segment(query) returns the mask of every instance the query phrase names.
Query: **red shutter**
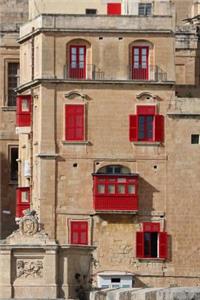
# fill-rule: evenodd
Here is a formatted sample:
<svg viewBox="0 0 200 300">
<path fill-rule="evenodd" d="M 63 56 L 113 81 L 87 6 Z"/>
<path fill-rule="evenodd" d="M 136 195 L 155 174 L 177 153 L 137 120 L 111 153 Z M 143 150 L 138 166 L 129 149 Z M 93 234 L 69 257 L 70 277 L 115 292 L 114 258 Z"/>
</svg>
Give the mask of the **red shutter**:
<svg viewBox="0 0 200 300">
<path fill-rule="evenodd" d="M 156 111 L 156 106 L 154 105 L 145 105 L 147 106 L 142 105 L 138 105 L 137 108 L 137 114 L 140 115 L 155 115 Z"/>
<path fill-rule="evenodd" d="M 162 142 L 164 141 L 164 116 L 160 115 L 155 115 L 155 141 Z"/>
<path fill-rule="evenodd" d="M 107 14 L 110 15 L 121 15 L 121 3 L 108 3 L 107 6 Z"/>
<path fill-rule="evenodd" d="M 159 233 L 159 258 L 167 258 L 168 254 L 167 256 L 168 237 L 166 232 L 163 232 Z"/>
<path fill-rule="evenodd" d="M 75 221 L 71 222 L 71 244 L 78 244 L 87 245 L 88 243 L 88 222 L 86 221 Z"/>
<path fill-rule="evenodd" d="M 136 257 L 141 258 L 145 257 L 144 256 L 144 233 L 142 232 L 136 232 Z"/>
<path fill-rule="evenodd" d="M 65 126 L 66 124 L 65 133 L 65 139 L 71 141 L 80 141 L 84 140 L 84 105 L 66 105 L 65 110 Z"/>
<path fill-rule="evenodd" d="M 138 116 L 136 115 L 130 115 L 129 118 L 129 140 L 132 141 L 138 141 Z"/>
<path fill-rule="evenodd" d="M 160 223 L 146 222 L 144 222 L 143 225 L 143 231 L 146 232 L 160 232 Z"/>
</svg>

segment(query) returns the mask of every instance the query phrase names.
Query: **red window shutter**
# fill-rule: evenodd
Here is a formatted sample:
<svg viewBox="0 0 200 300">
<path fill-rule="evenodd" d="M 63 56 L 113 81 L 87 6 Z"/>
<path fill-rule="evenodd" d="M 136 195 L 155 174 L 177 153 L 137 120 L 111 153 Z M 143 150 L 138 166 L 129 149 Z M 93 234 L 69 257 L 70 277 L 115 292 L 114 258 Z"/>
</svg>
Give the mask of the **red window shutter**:
<svg viewBox="0 0 200 300">
<path fill-rule="evenodd" d="M 160 115 L 155 115 L 155 141 L 162 142 L 164 141 L 164 116 Z"/>
<path fill-rule="evenodd" d="M 160 232 L 160 223 L 146 222 L 144 222 L 143 225 L 143 231 L 146 232 Z"/>
<path fill-rule="evenodd" d="M 138 105 L 137 108 L 137 114 L 140 115 L 155 115 L 156 113 L 156 106 L 154 105 L 145 105 L 147 106 L 141 105 L 142 106 Z"/>
<path fill-rule="evenodd" d="M 84 105 L 66 105 L 65 110 L 65 126 L 66 124 L 65 133 L 65 139 L 71 141 L 80 141 L 84 140 Z"/>
<path fill-rule="evenodd" d="M 129 140 L 132 141 L 138 141 L 138 116 L 136 115 L 130 115 L 129 118 Z"/>
<path fill-rule="evenodd" d="M 121 3 L 108 3 L 107 6 L 107 14 L 110 15 L 121 15 Z"/>
<path fill-rule="evenodd" d="M 167 258 L 167 254 L 168 242 L 168 236 L 166 232 L 163 232 L 159 233 L 159 258 Z"/>
<path fill-rule="evenodd" d="M 136 232 L 136 257 L 141 258 L 145 257 L 144 256 L 144 233 L 142 232 Z"/>
<path fill-rule="evenodd" d="M 88 243 L 88 222 L 86 221 L 75 221 L 71 222 L 71 244 L 80 244 L 87 245 Z"/>
</svg>

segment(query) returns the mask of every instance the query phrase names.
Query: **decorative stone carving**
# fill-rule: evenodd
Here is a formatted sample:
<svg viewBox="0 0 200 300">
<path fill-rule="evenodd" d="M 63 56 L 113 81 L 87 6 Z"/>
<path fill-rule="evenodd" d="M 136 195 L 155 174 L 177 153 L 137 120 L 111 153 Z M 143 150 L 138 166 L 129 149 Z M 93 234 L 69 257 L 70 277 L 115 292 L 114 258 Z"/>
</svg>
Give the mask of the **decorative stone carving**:
<svg viewBox="0 0 200 300">
<path fill-rule="evenodd" d="M 37 233 L 39 229 L 39 226 L 37 218 L 35 215 L 35 211 L 25 210 L 24 213 L 25 216 L 20 220 L 19 227 L 21 234 L 27 236 L 31 236 Z"/>
<path fill-rule="evenodd" d="M 17 278 L 29 278 L 27 277 L 34 278 L 42 278 L 43 276 L 43 264 L 42 260 L 18 260 L 16 264 L 16 268 L 17 268 L 16 272 L 17 274 Z"/>
</svg>

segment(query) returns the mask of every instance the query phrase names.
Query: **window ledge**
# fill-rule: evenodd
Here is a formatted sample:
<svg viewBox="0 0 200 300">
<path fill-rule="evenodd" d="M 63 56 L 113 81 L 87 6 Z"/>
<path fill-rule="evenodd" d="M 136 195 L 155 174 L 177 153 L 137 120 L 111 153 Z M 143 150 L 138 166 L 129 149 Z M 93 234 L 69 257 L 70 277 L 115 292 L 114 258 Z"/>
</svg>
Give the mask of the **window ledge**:
<svg viewBox="0 0 200 300">
<path fill-rule="evenodd" d="M 145 258 L 136 258 L 140 261 L 151 262 L 153 261 L 158 262 L 162 262 L 168 259 L 166 258 L 158 258 L 160 257 L 154 258 L 147 258 L 143 257 Z"/>
<path fill-rule="evenodd" d="M 136 215 L 138 212 L 138 210 L 131 210 L 133 211 L 129 210 L 96 210 L 96 214 L 95 212 L 96 215 L 101 214 L 123 214 L 132 215 Z"/>
<path fill-rule="evenodd" d="M 65 145 L 90 145 L 92 144 L 88 141 L 62 141 L 62 144 Z"/>
<path fill-rule="evenodd" d="M 0 108 L 3 110 L 1 111 L 16 111 L 16 106 L 4 106 Z"/>
<path fill-rule="evenodd" d="M 133 143 L 134 145 L 138 145 L 141 146 L 139 145 L 144 146 L 148 145 L 151 146 L 160 146 L 161 144 L 161 142 L 147 141 L 134 141 Z"/>
</svg>

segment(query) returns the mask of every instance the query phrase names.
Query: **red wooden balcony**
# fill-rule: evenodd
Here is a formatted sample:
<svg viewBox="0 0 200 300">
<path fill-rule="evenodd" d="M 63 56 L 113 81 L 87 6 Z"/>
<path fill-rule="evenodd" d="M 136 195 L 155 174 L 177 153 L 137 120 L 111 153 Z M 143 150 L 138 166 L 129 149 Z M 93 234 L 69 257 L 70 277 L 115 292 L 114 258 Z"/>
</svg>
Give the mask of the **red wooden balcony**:
<svg viewBox="0 0 200 300">
<path fill-rule="evenodd" d="M 29 127 L 31 124 L 31 109 L 32 111 L 31 105 L 32 99 L 31 95 L 21 95 L 17 97 L 17 101 L 16 118 L 16 126 L 19 127 Z"/>
<path fill-rule="evenodd" d="M 23 217 L 23 211 L 30 208 L 30 188 L 28 187 L 18 187 L 16 190 L 16 218 L 20 218 Z"/>
<path fill-rule="evenodd" d="M 94 209 L 99 212 L 125 212 L 134 213 L 138 211 L 138 174 L 122 175 L 117 175 L 93 174 L 94 186 Z"/>
</svg>

